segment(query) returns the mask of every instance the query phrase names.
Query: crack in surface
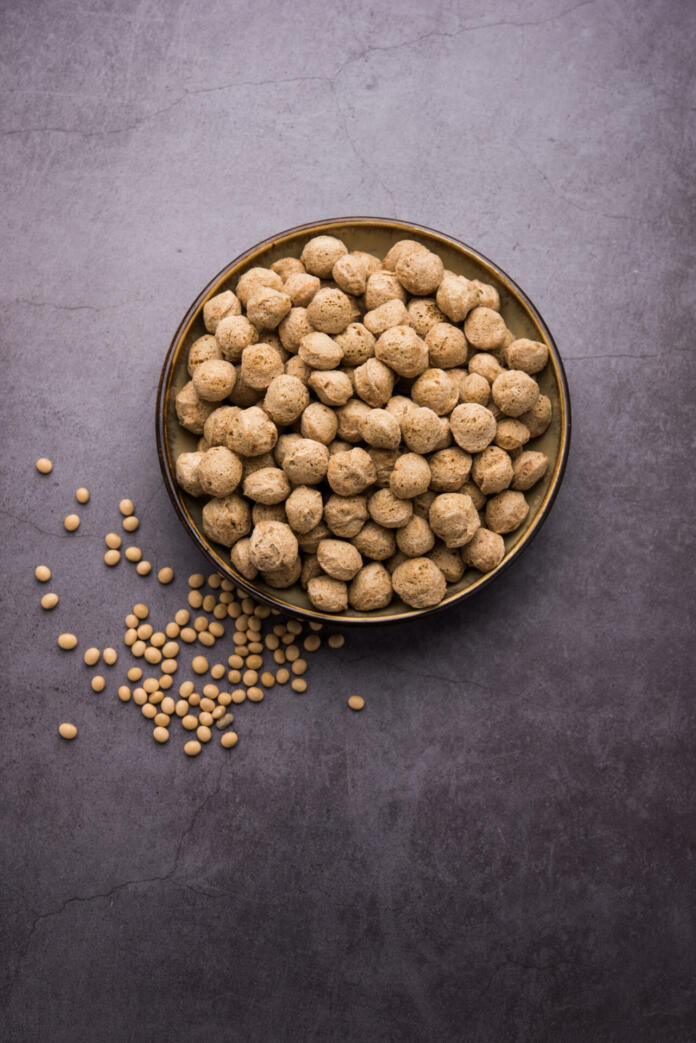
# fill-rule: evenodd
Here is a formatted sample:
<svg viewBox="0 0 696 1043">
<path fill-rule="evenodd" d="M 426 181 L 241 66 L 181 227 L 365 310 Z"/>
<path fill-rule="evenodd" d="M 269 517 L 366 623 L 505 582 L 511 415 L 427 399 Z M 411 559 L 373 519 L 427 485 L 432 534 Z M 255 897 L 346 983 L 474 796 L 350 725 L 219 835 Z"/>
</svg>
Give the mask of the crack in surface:
<svg viewBox="0 0 696 1043">
<path fill-rule="evenodd" d="M 70 896 L 54 909 L 35 915 L 13 972 L 5 988 L 6 998 L 4 1005 L 6 1012 L 9 1007 L 14 990 L 21 974 L 23 964 L 27 957 L 35 934 L 43 922 L 59 916 L 69 907 L 89 903 L 96 900 L 109 898 L 123 890 L 133 886 L 161 883 L 173 879 L 179 867 L 185 843 L 194 828 L 200 815 L 208 803 L 218 796 L 222 787 L 222 779 L 225 765 L 221 764 L 215 788 L 195 808 L 179 839 L 171 868 L 166 873 L 145 877 L 138 877 L 122 881 L 106 891 L 83 896 Z M 183 885 L 189 889 L 189 885 Z"/>
<path fill-rule="evenodd" d="M 201 88 L 183 88 L 183 92 L 169 104 L 119 127 L 102 130 L 86 130 L 55 126 L 0 129 L 0 136 L 14 136 L 32 133 L 54 133 L 75 134 L 84 138 L 101 137 L 134 131 L 143 124 L 169 112 L 190 97 L 224 91 L 247 86 L 259 87 L 308 82 L 327 84 L 335 97 L 335 82 L 349 66 L 364 60 L 374 53 L 386 53 L 416 46 L 433 39 L 455 39 L 469 33 L 495 29 L 501 27 L 523 28 L 544 25 L 566 17 L 583 7 L 593 5 L 597 0 L 583 0 L 573 6 L 543 19 L 522 21 L 504 20 L 476 25 L 463 25 L 451 32 L 437 30 L 391 45 L 370 45 L 342 63 L 331 77 L 322 75 L 235 81 L 230 83 Z M 358 152 L 352 139 L 348 136 L 352 148 L 360 160 L 370 169 L 364 157 Z M 387 193 L 391 195 L 391 191 L 378 175 L 371 171 Z M 602 215 L 610 217 L 627 215 Z M 571 200 L 566 200 L 576 206 Z"/>
<path fill-rule="evenodd" d="M 6 516 L 47 536 L 60 539 L 85 539 L 100 540 L 102 537 L 98 534 L 77 531 L 73 532 L 57 532 L 43 528 L 31 519 L 22 517 L 13 513 L 5 508 L 0 508 L 0 515 Z"/>
<path fill-rule="evenodd" d="M 546 184 L 554 195 L 562 201 L 572 206 L 581 212 L 616 220 L 631 220 L 634 216 L 630 214 L 616 214 L 604 212 L 583 206 L 556 188 L 547 175 L 529 156 L 522 148 L 517 141 L 513 140 L 512 144 L 526 162 Z"/>
</svg>

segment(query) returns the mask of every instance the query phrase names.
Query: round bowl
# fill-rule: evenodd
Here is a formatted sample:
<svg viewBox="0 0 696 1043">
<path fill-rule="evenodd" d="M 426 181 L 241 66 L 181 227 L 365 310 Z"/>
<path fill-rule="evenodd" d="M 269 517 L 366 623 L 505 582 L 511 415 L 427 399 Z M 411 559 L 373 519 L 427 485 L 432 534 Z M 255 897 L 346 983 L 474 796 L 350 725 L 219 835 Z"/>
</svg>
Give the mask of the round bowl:
<svg viewBox="0 0 696 1043">
<path fill-rule="evenodd" d="M 166 487 L 177 515 L 191 537 L 216 570 L 256 598 L 284 612 L 309 619 L 347 626 L 404 621 L 439 611 L 469 597 L 500 576 L 529 545 L 549 513 L 563 477 L 569 447 L 571 423 L 569 394 L 564 369 L 555 343 L 539 312 L 519 287 L 502 270 L 471 247 L 447 235 L 419 225 L 381 218 L 341 218 L 304 224 L 267 239 L 245 251 L 210 281 L 186 311 L 167 352 L 159 383 L 156 407 L 156 430 L 159 459 Z M 529 444 L 548 455 L 550 466 L 545 477 L 525 495 L 531 508 L 523 526 L 505 537 L 505 556 L 498 567 L 485 575 L 469 568 L 457 584 L 448 585 L 446 596 L 436 607 L 421 610 L 411 609 L 395 598 L 388 608 L 366 614 L 351 610 L 334 615 L 314 609 L 300 583 L 283 591 L 269 587 L 260 577 L 252 582 L 239 575 L 231 565 L 228 549 L 207 539 L 201 524 L 202 503 L 182 491 L 175 480 L 175 461 L 178 453 L 196 449 L 197 437 L 179 426 L 175 409 L 175 396 L 189 378 L 186 363 L 190 344 L 205 332 L 202 316 L 204 301 L 225 289 L 234 289 L 241 273 L 254 266 L 267 267 L 282 256 L 299 256 L 306 241 L 319 234 L 331 234 L 342 238 L 349 250 L 371 251 L 382 258 L 395 242 L 403 238 L 418 240 L 440 255 L 446 268 L 467 277 L 494 284 L 500 293 L 502 314 L 515 337 L 525 337 L 545 343 L 549 350 L 549 363 L 537 378 L 543 393 L 552 401 L 552 421 L 544 435 Z"/>
</svg>

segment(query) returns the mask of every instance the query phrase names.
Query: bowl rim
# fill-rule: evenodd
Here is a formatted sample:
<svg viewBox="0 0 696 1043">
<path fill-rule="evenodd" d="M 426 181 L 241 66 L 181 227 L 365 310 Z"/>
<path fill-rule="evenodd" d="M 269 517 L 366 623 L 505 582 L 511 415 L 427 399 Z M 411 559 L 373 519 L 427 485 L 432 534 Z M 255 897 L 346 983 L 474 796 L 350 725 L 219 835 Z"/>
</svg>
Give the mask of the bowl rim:
<svg viewBox="0 0 696 1043">
<path fill-rule="evenodd" d="M 218 572 L 256 599 L 286 614 L 343 627 L 377 625 L 410 621 L 434 614 L 472 596 L 497 578 L 521 556 L 541 529 L 557 496 L 566 469 L 571 437 L 571 404 L 566 373 L 556 342 L 541 315 L 529 297 L 506 272 L 484 255 L 459 239 L 425 225 L 382 217 L 359 216 L 324 219 L 298 225 L 266 238 L 244 251 L 221 269 L 200 292 L 186 311 L 174 334 L 162 366 L 157 389 L 155 423 L 158 458 L 167 493 L 180 520 L 195 544 Z M 326 613 L 287 602 L 279 594 L 269 594 L 235 571 L 230 563 L 220 556 L 194 523 L 183 501 L 175 476 L 175 466 L 170 456 L 167 436 L 169 395 L 179 348 L 204 303 L 234 271 L 271 247 L 309 232 L 317 234 L 334 232 L 338 227 L 348 225 L 373 225 L 407 233 L 424 233 L 458 249 L 492 273 L 517 300 L 541 331 L 546 344 L 558 387 L 561 410 L 559 451 L 548 488 L 535 516 L 524 534 L 497 567 L 462 590 L 454 592 L 434 606 L 386 615 L 347 615 Z"/>
</svg>

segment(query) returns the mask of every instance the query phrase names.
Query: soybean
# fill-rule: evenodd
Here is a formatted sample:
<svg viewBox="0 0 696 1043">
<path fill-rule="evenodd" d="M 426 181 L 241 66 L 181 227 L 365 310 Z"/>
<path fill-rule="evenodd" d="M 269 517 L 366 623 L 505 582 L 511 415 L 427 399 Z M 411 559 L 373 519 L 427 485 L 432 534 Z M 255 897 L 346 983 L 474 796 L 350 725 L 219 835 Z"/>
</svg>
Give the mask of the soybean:
<svg viewBox="0 0 696 1043">
<path fill-rule="evenodd" d="M 80 524 L 80 517 L 76 514 L 70 514 L 65 517 L 64 522 L 64 526 L 67 531 L 72 532 L 76 531 Z"/>
<path fill-rule="evenodd" d="M 73 740 L 77 735 L 77 727 L 71 723 L 65 722 L 60 724 L 58 730 L 60 737 L 67 740 Z M 47 471 L 42 473 L 48 473 Z"/>
<path fill-rule="evenodd" d="M 35 568 L 35 578 L 40 582 L 44 583 L 51 579 L 52 575 L 50 568 L 44 565 L 40 565 Z"/>
<path fill-rule="evenodd" d="M 76 636 L 70 633 L 62 633 L 57 640 L 58 646 L 63 650 L 72 650 L 78 645 L 78 640 Z"/>
<path fill-rule="evenodd" d="M 75 493 L 76 499 L 80 504 L 86 504 L 90 498 L 90 494 L 88 489 L 84 487 L 79 487 Z"/>
<path fill-rule="evenodd" d="M 49 458 L 41 457 L 36 462 L 36 468 L 39 473 L 45 475 L 50 474 L 53 468 L 53 465 Z M 68 736 L 71 738 L 75 736 Z"/>
<path fill-rule="evenodd" d="M 46 593 L 41 599 L 41 607 L 45 610 L 51 610 L 59 603 L 59 596 L 52 592 L 50 593 Z"/>
</svg>

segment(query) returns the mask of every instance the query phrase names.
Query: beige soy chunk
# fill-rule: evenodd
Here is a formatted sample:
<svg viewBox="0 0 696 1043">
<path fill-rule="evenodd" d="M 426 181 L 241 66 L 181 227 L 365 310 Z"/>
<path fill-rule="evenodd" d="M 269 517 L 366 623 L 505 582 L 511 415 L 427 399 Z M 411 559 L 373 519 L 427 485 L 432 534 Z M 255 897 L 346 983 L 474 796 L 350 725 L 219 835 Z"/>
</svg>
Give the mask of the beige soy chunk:
<svg viewBox="0 0 696 1043">
<path fill-rule="evenodd" d="M 505 534 L 515 531 L 525 520 L 529 511 L 529 506 L 522 492 L 506 490 L 488 500 L 485 510 L 486 527 L 499 534 Z"/>
<path fill-rule="evenodd" d="M 383 488 L 372 494 L 367 503 L 367 509 L 370 517 L 379 525 L 389 528 L 400 528 L 408 523 L 413 513 L 413 506 L 410 500 L 398 498 L 389 488 Z"/>
<path fill-rule="evenodd" d="M 343 366 L 357 366 L 362 364 L 374 355 L 375 338 L 362 322 L 352 322 L 342 333 L 337 335 L 335 339 L 343 351 Z"/>
<path fill-rule="evenodd" d="M 271 264 L 270 270 L 279 275 L 283 281 L 287 281 L 288 277 L 293 273 L 305 273 L 305 267 L 301 260 L 297 258 L 288 256 L 279 259 Z"/>
<path fill-rule="evenodd" d="M 468 402 L 458 405 L 452 412 L 450 416 L 450 425 L 453 437 L 458 446 L 469 453 L 480 452 L 488 446 L 495 436 L 497 427 L 495 418 L 490 410 L 477 403 Z"/>
<path fill-rule="evenodd" d="M 68 740 L 74 739 L 78 733 L 77 727 L 73 724 L 68 722 L 62 722 L 58 728 L 58 732 L 61 738 Z"/>
<path fill-rule="evenodd" d="M 492 395 L 494 403 L 508 416 L 519 417 L 531 409 L 535 404 L 539 396 L 539 388 L 535 380 L 526 373 L 520 370 L 508 370 L 501 373 L 495 380 L 492 386 Z"/>
<path fill-rule="evenodd" d="M 230 495 L 238 487 L 243 472 L 242 463 L 237 454 L 232 452 L 226 446 L 214 446 L 207 450 L 202 456 L 198 464 L 197 473 L 197 479 L 202 492 L 214 497 L 220 498 Z"/>
<path fill-rule="evenodd" d="M 263 287 L 269 287 L 280 291 L 283 286 L 283 281 L 279 274 L 269 268 L 259 267 L 254 267 L 245 272 L 239 279 L 236 288 L 236 294 L 243 307 L 247 307 L 251 295 L 257 290 Z"/>
<path fill-rule="evenodd" d="M 326 539 L 319 542 L 316 554 L 320 566 L 326 574 L 335 579 L 346 581 L 351 580 L 361 568 L 363 563 L 361 555 L 354 545 L 349 542 L 335 539 Z"/>
<path fill-rule="evenodd" d="M 546 395 L 540 394 L 533 407 L 529 410 L 517 418 L 529 429 L 530 438 L 536 438 L 542 435 L 547 429 L 551 420 L 552 412 L 552 407 L 549 399 Z"/>
<path fill-rule="evenodd" d="M 48 458 L 42 457 L 37 460 L 35 465 L 38 472 L 43 475 L 47 475 L 51 473 L 53 466 L 52 462 Z"/>
<path fill-rule="evenodd" d="M 410 294 L 418 296 L 427 296 L 435 292 L 442 281 L 444 274 L 444 265 L 438 255 L 424 248 L 420 250 L 404 251 L 395 265 L 395 273 L 400 283 Z"/>
<path fill-rule="evenodd" d="M 360 423 L 360 433 L 364 441 L 372 447 L 384 449 L 396 449 L 401 443 L 401 428 L 398 420 L 392 413 L 385 409 L 371 409 L 363 417 Z"/>
<path fill-rule="evenodd" d="M 434 606 L 440 602 L 445 595 L 446 587 L 446 581 L 444 575 L 434 562 L 424 557 L 410 559 L 397 566 L 392 575 L 392 582 L 394 590 L 401 599 L 410 607 L 420 609 Z"/>
<path fill-rule="evenodd" d="M 445 321 L 445 317 L 436 304 L 434 298 L 412 298 L 407 307 L 409 321 L 419 336 L 427 338 L 427 334 L 433 326 Z M 437 362 L 436 365 L 442 365 L 442 362 Z"/>
<path fill-rule="evenodd" d="M 427 369 L 429 360 L 428 349 L 424 340 L 420 338 L 412 327 L 404 325 L 399 325 L 386 330 L 378 339 L 375 345 L 375 357 L 388 366 L 398 375 L 408 379 L 415 378 Z"/>
<path fill-rule="evenodd" d="M 411 390 L 412 399 L 420 407 L 428 407 L 439 416 L 449 414 L 456 405 L 459 399 L 459 388 L 457 382 L 446 370 L 438 368 L 429 368 L 414 381 Z"/>
<path fill-rule="evenodd" d="M 483 494 L 490 495 L 498 493 L 509 487 L 513 478 L 513 466 L 509 454 L 499 447 L 491 445 L 475 456 L 472 468 L 472 478 Z"/>
<path fill-rule="evenodd" d="M 301 380 L 293 376 L 282 373 L 273 378 L 267 388 L 264 400 L 264 408 L 275 423 L 281 426 L 286 426 L 292 423 L 305 413 L 309 403 L 309 392 Z"/>
<path fill-rule="evenodd" d="M 476 532 L 470 541 L 461 549 L 461 555 L 464 563 L 482 572 L 487 572 L 497 567 L 503 559 L 505 552 L 504 542 L 502 536 L 482 526 Z"/>
<path fill-rule="evenodd" d="M 309 580 L 307 591 L 308 596 L 313 606 L 324 612 L 337 613 L 345 610 L 348 606 L 348 595 L 346 583 L 327 576 L 319 576 Z"/>
<path fill-rule="evenodd" d="M 458 327 L 446 322 L 439 322 L 430 327 L 425 337 L 425 343 L 428 349 L 430 364 L 435 367 L 446 369 L 465 365 L 468 353 L 468 345 L 463 333 Z"/>
<path fill-rule="evenodd" d="M 389 487 L 396 496 L 403 499 L 411 499 L 427 491 L 431 481 L 431 471 L 427 460 L 422 455 L 412 452 L 404 454 L 397 459 L 390 476 Z"/>
<path fill-rule="evenodd" d="M 545 454 L 533 451 L 526 451 L 521 453 L 513 463 L 513 478 L 511 484 L 511 489 L 519 491 L 525 491 L 531 488 L 544 477 L 548 468 L 549 462 Z"/>
<path fill-rule="evenodd" d="M 467 339 L 477 350 L 488 351 L 495 350 L 502 345 L 507 331 L 505 323 L 501 315 L 496 311 L 486 307 L 479 306 L 473 308 L 469 313 L 464 324 L 464 331 Z"/>
<path fill-rule="evenodd" d="M 328 279 L 331 275 L 335 264 L 340 258 L 348 253 L 347 247 L 341 240 L 332 236 L 322 235 L 311 238 L 303 248 L 300 259 L 307 272 L 324 279 Z"/>
<path fill-rule="evenodd" d="M 481 524 L 478 513 L 471 499 L 467 494 L 457 493 L 444 493 L 437 496 L 430 507 L 429 516 L 430 525 L 434 533 L 441 538 L 449 549 L 463 546 L 469 541 Z"/>
<path fill-rule="evenodd" d="M 508 366 L 512 370 L 519 370 L 531 375 L 541 372 L 548 362 L 548 349 L 545 344 L 525 338 L 520 338 L 509 344 L 504 350 L 504 356 Z"/>
<path fill-rule="evenodd" d="M 342 496 L 354 496 L 362 492 L 376 480 L 376 471 L 374 463 L 368 453 L 361 448 L 357 447 L 348 451 L 339 452 L 330 457 L 328 464 L 327 478 L 332 490 Z"/>
<path fill-rule="evenodd" d="M 463 276 L 458 276 L 451 273 L 446 273 L 441 281 L 436 294 L 436 302 L 439 309 L 454 323 L 459 323 L 464 320 L 473 307 L 477 306 L 479 295 L 475 285 Z"/>
<path fill-rule="evenodd" d="M 203 317 L 205 328 L 210 334 L 214 334 L 221 320 L 229 316 L 241 314 L 241 303 L 232 291 L 228 290 L 217 294 L 205 302 L 203 309 Z"/>
<path fill-rule="evenodd" d="M 338 334 L 344 331 L 354 318 L 353 306 L 348 296 L 337 288 L 325 287 L 316 293 L 307 307 L 307 317 L 314 329 L 327 334 Z"/>
<path fill-rule="evenodd" d="M 393 594 L 390 574 L 380 562 L 371 562 L 361 568 L 351 582 L 348 591 L 348 596 L 351 607 L 357 611 L 372 611 L 386 607 L 391 602 Z M 309 636 L 305 641 L 305 649 L 311 638 Z M 314 650 L 314 645 L 307 650 Z M 332 647 L 341 647 L 333 645 L 329 642 Z M 330 635 L 334 637 L 339 635 Z"/>
<path fill-rule="evenodd" d="M 326 370 L 335 370 L 340 364 L 343 357 L 343 350 L 336 340 L 324 332 L 312 331 L 303 336 L 299 345 L 298 355 L 311 369 Z"/>
<path fill-rule="evenodd" d="M 290 274 L 283 285 L 284 292 L 290 296 L 293 306 L 296 307 L 306 308 L 321 286 L 320 279 L 308 273 L 300 272 L 295 272 Z"/>
<path fill-rule="evenodd" d="M 80 517 L 76 514 L 70 514 L 65 517 L 64 521 L 64 525 L 65 529 L 69 532 L 74 532 L 79 528 L 80 522 Z"/>
<path fill-rule="evenodd" d="M 366 311 L 373 311 L 390 300 L 399 299 L 405 304 L 407 299 L 407 294 L 394 273 L 382 270 L 369 275 L 364 296 L 364 304 Z"/>
<path fill-rule="evenodd" d="M 378 337 L 389 329 L 398 326 L 410 326 L 409 314 L 402 300 L 396 298 L 382 304 L 373 310 L 366 313 L 363 319 L 364 326 L 374 337 Z"/>
<path fill-rule="evenodd" d="M 365 291 L 369 272 L 367 264 L 362 254 L 348 253 L 340 256 L 335 262 L 332 269 L 333 280 L 344 293 L 354 296 L 361 296 Z"/>
</svg>

